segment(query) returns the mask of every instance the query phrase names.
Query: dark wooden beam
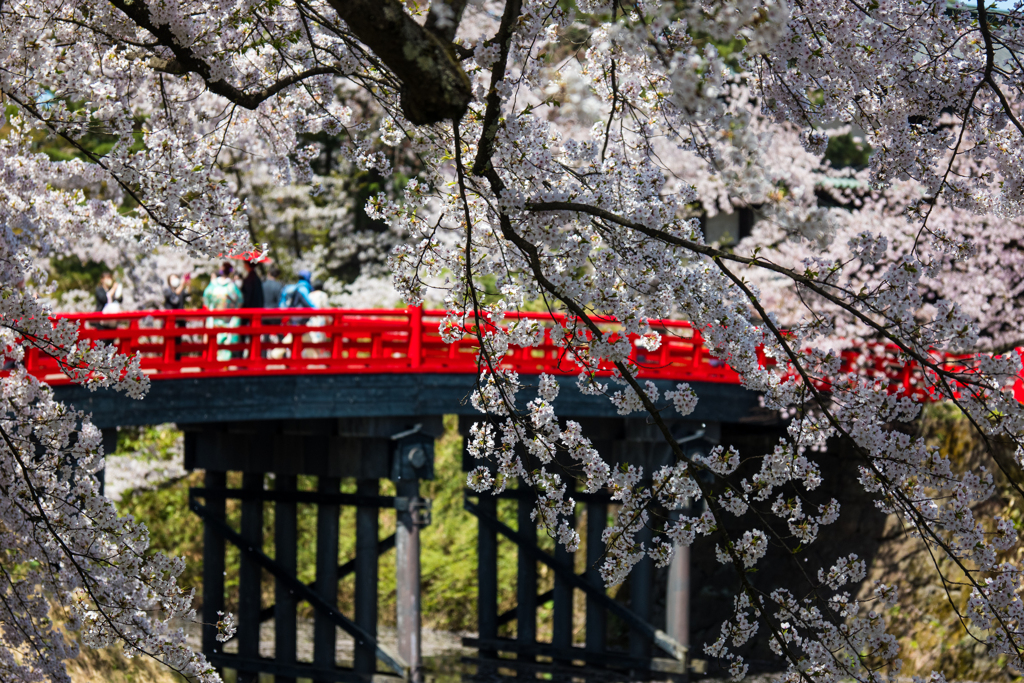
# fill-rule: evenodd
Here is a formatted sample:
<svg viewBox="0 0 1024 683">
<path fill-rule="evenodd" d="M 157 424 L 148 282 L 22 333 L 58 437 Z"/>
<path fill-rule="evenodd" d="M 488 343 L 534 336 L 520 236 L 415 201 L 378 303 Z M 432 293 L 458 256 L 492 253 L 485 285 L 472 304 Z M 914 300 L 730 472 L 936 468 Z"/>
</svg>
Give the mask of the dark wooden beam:
<svg viewBox="0 0 1024 683">
<path fill-rule="evenodd" d="M 274 617 L 275 641 L 275 661 L 285 665 L 296 665 L 297 644 L 296 631 L 296 611 L 298 602 L 295 595 L 282 580 L 278 579 L 275 582 L 275 604 L 261 611 L 259 622 Z M 278 501 L 274 507 L 275 531 L 275 560 L 292 575 L 297 574 L 297 545 L 298 541 L 296 503 L 289 501 Z M 281 494 L 294 493 L 298 479 L 292 475 L 276 475 L 275 480 L 275 492 Z M 296 678 L 286 673 L 275 673 L 275 683 L 295 683 Z M 265 619 L 263 615 L 270 612 Z"/>
<path fill-rule="evenodd" d="M 207 658 L 216 667 L 273 674 L 279 681 L 281 677 L 293 679 L 301 678 L 334 683 L 383 683 L 388 682 L 401 683 L 404 679 L 396 675 L 378 673 L 371 677 L 355 672 L 351 669 L 341 667 L 323 668 L 301 663 L 288 664 L 271 658 L 244 658 L 234 654 L 218 653 Z"/>
<path fill-rule="evenodd" d="M 485 517 L 497 517 L 497 499 L 485 492 L 479 496 L 478 511 L 478 541 L 477 545 L 478 561 L 478 631 L 483 640 L 492 640 L 497 638 L 498 623 L 497 618 L 498 587 L 497 536 L 495 529 L 485 521 Z M 497 656 L 496 651 L 481 649 L 481 656 L 493 658 Z"/>
<path fill-rule="evenodd" d="M 605 591 L 598 567 L 605 551 L 605 547 L 602 534 L 606 526 L 607 504 L 593 502 L 586 505 L 586 566 L 585 577 L 600 592 L 600 596 L 606 597 Z M 607 620 L 605 612 L 605 601 L 600 600 L 596 591 L 590 591 L 586 597 L 586 616 L 585 635 L 586 649 L 595 652 L 605 651 L 607 628 Z"/>
<path fill-rule="evenodd" d="M 554 646 L 562 649 L 571 648 L 573 639 L 573 587 L 563 578 L 556 575 L 552 594 L 553 602 L 552 629 L 552 641 Z M 570 553 L 562 543 L 556 543 L 554 558 L 558 562 L 569 566 L 573 566 L 574 553 Z M 580 492 L 574 491 L 575 483 L 574 479 L 568 479 L 567 484 L 568 489 L 567 494 L 575 499 L 579 498 Z M 571 528 L 576 528 L 576 518 L 575 513 L 570 522 Z"/>
<path fill-rule="evenodd" d="M 359 506 L 356 511 L 356 558 L 352 561 L 356 569 L 354 617 L 355 623 L 376 637 L 377 631 L 378 574 L 380 547 L 382 543 L 378 540 L 379 530 L 379 513 L 378 506 Z M 360 674 L 373 674 L 376 669 L 376 660 L 373 649 L 369 647 L 355 647 L 353 667 Z M 375 498 L 379 492 L 379 483 L 377 479 L 368 479 L 357 482 L 357 490 L 361 497 L 367 499 Z"/>
<path fill-rule="evenodd" d="M 223 536 L 217 532 L 214 524 L 208 522 L 204 524 L 203 541 L 203 609 L 202 642 L 203 652 L 208 658 L 222 649 L 221 643 L 217 641 L 217 623 L 221 618 L 217 613 L 224 610 L 225 542 Z M 225 519 L 225 500 L 210 501 L 206 509 L 208 518 L 226 526 Z M 226 473 L 209 471 L 204 475 L 207 488 L 224 488 L 226 484 Z"/>
<path fill-rule="evenodd" d="M 255 490 L 223 488 L 219 489 L 194 487 L 190 489 L 190 496 L 211 500 L 237 499 L 244 501 L 264 501 L 315 504 L 340 505 L 381 508 L 394 508 L 395 500 L 394 496 L 384 496 L 342 493 L 338 492 L 326 493 L 321 491 L 269 490 Z"/>
<path fill-rule="evenodd" d="M 678 660 L 666 658 L 634 658 L 623 652 L 613 652 L 609 651 L 595 652 L 579 647 L 560 648 L 547 643 L 523 643 L 518 640 L 499 638 L 494 639 L 462 638 L 463 646 L 493 651 L 517 654 L 524 653 L 536 656 L 549 657 L 559 661 L 570 662 L 577 661 L 589 664 L 627 669 L 655 671 L 680 674 L 686 672 L 686 664 Z M 498 665 L 514 664 L 523 660 L 500 659 Z M 622 680 L 620 673 L 617 680 Z"/>
<path fill-rule="evenodd" d="M 238 610 L 238 624 L 237 631 L 239 657 L 255 658 L 259 656 L 260 624 L 258 617 L 261 605 L 261 568 L 252 555 L 243 553 L 239 559 Z M 262 533 L 263 511 L 262 499 L 258 496 L 250 495 L 241 505 L 240 535 L 253 547 L 262 549 Z M 244 473 L 243 478 L 243 490 L 250 494 L 263 492 L 266 476 L 262 473 Z M 253 672 L 243 672 L 239 677 L 239 683 L 257 683 L 257 675 Z"/>
<path fill-rule="evenodd" d="M 109 389 L 91 391 L 79 385 L 54 386 L 55 397 L 93 415 L 93 423 L 99 427 L 177 423 L 216 423 L 230 421 L 402 416 L 479 415 L 467 399 L 476 384 L 472 374 L 333 374 L 194 378 L 152 381 L 148 395 L 141 402 Z M 689 420 L 735 422 L 768 417 L 758 405 L 758 394 L 736 385 L 691 382 L 700 400 Z M 553 406 L 561 417 L 619 418 L 613 405 L 603 396 L 583 396 L 575 387 L 575 377 L 558 377 L 562 389 Z M 533 399 L 535 379 L 524 376 L 523 402 Z M 675 387 L 674 381 L 655 381 L 662 391 Z"/>
<path fill-rule="evenodd" d="M 322 503 L 317 508 L 317 520 L 315 570 L 315 590 L 320 599 L 334 610 L 337 606 L 338 592 L 338 578 L 337 573 L 339 545 L 339 521 L 340 509 L 337 504 Z M 336 628 L 333 621 L 325 611 L 317 610 L 314 615 L 313 654 L 314 665 L 322 669 L 335 667 L 336 651 Z M 340 479 L 336 477 L 318 477 L 318 493 L 335 495 L 340 487 Z"/>
<path fill-rule="evenodd" d="M 523 547 L 519 547 L 517 554 L 517 623 L 516 632 L 517 640 L 526 643 L 536 642 L 537 632 L 537 559 Z M 517 524 L 519 533 L 529 538 L 536 544 L 537 526 L 531 518 L 533 500 L 521 497 L 517 502 Z"/>
</svg>

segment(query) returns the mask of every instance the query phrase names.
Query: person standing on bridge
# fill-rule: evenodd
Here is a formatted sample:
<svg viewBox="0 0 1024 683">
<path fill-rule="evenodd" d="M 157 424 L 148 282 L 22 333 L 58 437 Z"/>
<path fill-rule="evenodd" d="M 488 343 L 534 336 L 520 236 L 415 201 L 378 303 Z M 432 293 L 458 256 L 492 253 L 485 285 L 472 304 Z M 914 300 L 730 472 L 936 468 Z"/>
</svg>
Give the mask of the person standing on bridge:
<svg viewBox="0 0 1024 683">
<path fill-rule="evenodd" d="M 105 272 L 101 275 L 100 282 L 95 290 L 96 308 L 96 312 L 113 313 L 117 313 L 121 311 L 121 305 L 123 301 L 123 288 L 121 284 L 116 282 L 110 272 Z"/>
<path fill-rule="evenodd" d="M 310 283 L 311 273 L 307 270 L 301 270 L 298 274 L 299 282 L 285 286 L 282 290 L 278 303 L 280 308 L 318 308 L 310 296 L 312 288 Z"/>
<path fill-rule="evenodd" d="M 231 278 L 233 267 L 225 262 L 203 292 L 203 303 L 206 308 L 212 310 L 223 310 L 241 307 L 243 295 Z M 237 327 L 240 323 L 240 319 L 236 316 L 231 318 L 208 318 L 207 327 Z M 239 338 L 238 334 L 217 333 L 217 345 L 222 346 L 239 343 Z M 230 360 L 233 354 L 231 349 L 219 348 L 217 352 L 217 360 Z"/>
<path fill-rule="evenodd" d="M 183 278 L 176 274 L 170 274 L 167 279 L 167 286 L 163 291 L 165 308 L 171 310 L 179 310 L 184 309 L 187 296 L 185 292 L 190 277 L 188 273 Z"/>
<path fill-rule="evenodd" d="M 321 309 L 329 307 L 329 297 L 323 288 L 323 282 L 317 281 L 312 284 L 312 290 L 308 296 L 316 308 Z M 328 336 L 325 332 L 311 331 L 309 334 L 310 341 L 315 344 L 322 344 L 328 341 Z M 312 327 L 323 327 L 329 324 L 328 316 L 318 315 L 309 319 L 309 325 Z M 304 356 L 311 357 L 330 357 L 331 353 L 329 349 L 322 349 L 309 349 L 304 352 Z"/>
<path fill-rule="evenodd" d="M 264 299 L 263 284 L 256 270 L 256 263 L 253 261 L 244 261 L 244 265 L 246 273 L 241 285 L 242 301 L 241 308 L 263 308 L 265 303 Z"/>
<path fill-rule="evenodd" d="M 278 308 L 282 290 L 284 286 L 280 279 L 280 270 L 278 266 L 272 265 L 269 269 L 267 277 L 262 283 L 264 307 L 271 308 Z"/>
<path fill-rule="evenodd" d="M 311 273 L 307 270 L 301 270 L 298 274 L 298 282 L 286 286 L 282 289 L 279 301 L 279 308 L 318 308 L 310 296 L 312 288 L 310 283 Z M 287 320 L 289 325 L 304 325 L 309 319 L 304 317 L 293 317 Z M 293 333 L 288 333 L 281 342 L 291 345 L 293 341 Z M 294 352 L 289 348 L 286 352 L 289 356 Z M 306 355 L 306 350 L 302 350 L 301 354 Z M 297 334 L 303 335 L 302 331 Z"/>
<path fill-rule="evenodd" d="M 266 279 L 262 281 L 263 305 L 267 308 L 278 308 L 284 284 L 280 280 L 280 268 L 275 264 L 271 264 Z M 269 347 L 265 346 L 262 353 L 265 358 L 284 358 L 285 350 L 279 347 Z M 277 344 L 281 342 L 281 336 L 277 334 L 270 334 L 263 337 L 263 344 Z M 267 325 L 281 325 L 281 318 L 265 318 L 263 322 Z"/>
<path fill-rule="evenodd" d="M 204 291 L 203 296 L 204 307 L 211 310 L 222 310 L 242 307 L 243 295 L 231 278 L 233 270 L 231 264 L 224 263 Z"/>
</svg>

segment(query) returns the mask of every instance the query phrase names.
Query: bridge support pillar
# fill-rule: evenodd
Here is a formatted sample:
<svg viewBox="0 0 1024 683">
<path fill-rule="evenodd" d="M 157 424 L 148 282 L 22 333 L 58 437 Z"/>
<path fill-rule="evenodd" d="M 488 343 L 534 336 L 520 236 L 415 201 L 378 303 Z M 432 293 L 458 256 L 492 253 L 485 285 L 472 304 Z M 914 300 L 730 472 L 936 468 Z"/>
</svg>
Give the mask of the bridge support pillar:
<svg viewBox="0 0 1024 683">
<path fill-rule="evenodd" d="M 690 564 L 690 547 L 676 544 L 675 551 L 669 569 L 666 596 L 666 633 L 684 646 L 689 648 Z M 674 513 L 671 518 L 674 522 L 680 514 Z"/>
<path fill-rule="evenodd" d="M 282 580 L 275 580 L 275 604 L 273 610 L 275 641 L 275 660 L 291 667 L 296 663 L 297 647 L 296 630 L 297 616 L 296 612 L 297 604 L 296 596 Z M 297 508 L 294 500 L 281 500 L 275 504 L 275 558 L 290 575 L 297 574 Z M 280 474 L 275 476 L 275 490 L 285 496 L 294 495 L 297 488 L 297 476 Z M 275 683 L 295 683 L 295 677 L 286 675 L 275 675 Z"/>
<path fill-rule="evenodd" d="M 259 658 L 261 583 L 262 569 L 251 555 L 242 553 L 239 559 L 238 610 L 238 653 L 240 657 L 251 660 Z M 241 501 L 241 534 L 247 542 L 256 548 L 261 548 L 263 539 L 263 502 L 260 496 L 264 489 L 265 477 L 262 472 L 245 472 L 243 476 L 243 491 L 252 494 Z M 254 671 L 239 671 L 237 683 L 258 683 L 258 673 Z"/>
<path fill-rule="evenodd" d="M 419 500 L 419 481 L 414 480 L 401 480 L 396 483 L 396 500 L 397 516 L 396 539 L 396 605 L 399 654 L 410 666 L 410 680 L 419 683 L 423 680 L 421 652 L 420 539 L 420 522 L 416 505 Z"/>
<path fill-rule="evenodd" d="M 354 616 L 355 623 L 376 638 L 377 631 L 378 565 L 379 561 L 378 554 L 379 516 L 377 507 L 358 506 L 356 510 L 356 538 Z M 376 656 L 373 648 L 357 646 L 354 653 L 353 667 L 356 673 L 371 675 L 376 672 Z M 357 494 L 361 496 L 374 497 L 379 495 L 379 481 L 375 479 L 360 479 L 357 484 Z"/>
<path fill-rule="evenodd" d="M 317 510 L 317 517 L 315 591 L 331 608 L 336 608 L 338 599 L 339 505 L 320 503 Z M 335 668 L 336 648 L 336 623 L 324 612 L 319 610 L 314 613 L 314 665 L 322 669 L 331 669 Z M 340 487 L 340 477 L 321 476 L 318 480 L 317 492 L 321 494 L 338 494 Z"/>
<path fill-rule="evenodd" d="M 660 590 L 665 577 L 650 558 L 641 559 L 614 598 L 608 594 L 599 570 L 606 551 L 605 531 L 616 501 L 606 492 L 576 491 L 572 485 L 579 464 L 560 454 L 548 466 L 548 472 L 559 474 L 568 485 L 567 495 L 585 508 L 585 522 L 580 523 L 576 506 L 565 519 L 585 540 L 585 569 L 578 574 L 576 556 L 560 544 L 538 543 L 536 521 L 529 518 L 538 493 L 529 487 L 506 488 L 499 493 L 465 490 L 464 508 L 479 519 L 478 611 L 479 637 L 462 639 L 464 645 L 477 648 L 478 658 L 463 660 L 476 663 L 478 679 L 513 675 L 532 679 L 543 672 L 555 680 L 617 681 L 672 680 L 682 683 L 688 678 L 686 648 L 660 628 Z M 585 430 L 593 434 L 593 446 L 616 464 L 636 465 L 648 474 L 676 461 L 660 430 L 643 419 L 601 420 L 581 417 Z M 498 534 L 517 547 L 517 606 L 497 614 Z M 671 424 L 680 444 L 716 438 L 712 425 L 679 420 Z M 655 532 L 660 532 L 664 509 L 656 509 L 636 531 L 635 541 L 650 546 Z M 516 502 L 518 527 L 513 529 L 498 513 L 500 501 Z M 670 611 L 688 596 L 671 586 L 668 598 Z M 468 471 L 480 465 L 464 451 L 463 468 Z M 499 632 L 500 628 L 515 621 L 515 639 Z M 549 590 L 541 592 L 538 580 L 540 564 Z M 473 420 L 460 420 L 460 430 L 467 437 Z M 528 469 L 534 465 L 529 452 L 519 452 Z M 584 629 L 583 643 L 575 642 L 580 625 Z M 541 638 L 550 623 L 550 643 Z M 585 611 L 585 621 L 581 624 L 573 616 Z M 539 613 L 537 608 L 550 604 L 553 608 Z"/>
<path fill-rule="evenodd" d="M 224 607 L 225 542 L 223 537 L 208 525 L 204 525 L 203 606 L 202 644 L 204 653 L 218 653 L 222 650 L 221 643 L 217 640 L 218 630 L 217 625 Z M 226 472 L 207 471 L 205 475 L 205 485 L 207 489 L 217 490 L 226 488 Z M 208 501 L 208 507 L 215 518 L 223 521 L 225 517 L 225 500 L 221 498 Z"/>
<path fill-rule="evenodd" d="M 584 575 L 594 586 L 600 586 L 603 594 L 604 583 L 599 571 L 599 565 L 603 558 L 605 547 L 602 535 L 605 528 L 608 509 L 606 503 L 591 502 L 587 504 L 586 543 L 586 552 L 587 568 Z M 607 628 L 605 610 L 605 605 L 594 595 L 587 595 L 586 602 L 585 647 L 589 652 L 605 653 Z"/>
<path fill-rule="evenodd" d="M 206 537 L 203 651 L 215 666 L 237 671 L 240 683 L 254 682 L 260 674 L 273 674 L 277 683 L 306 679 L 316 682 L 368 681 L 379 674 L 422 680 L 420 621 L 420 527 L 430 524 L 430 503 L 419 496 L 419 481 L 433 478 L 434 439 L 444 431 L 441 418 L 390 417 L 377 419 L 298 420 L 185 425 L 185 458 L 190 467 L 206 469 L 207 487 L 190 490 L 190 508 L 204 520 Z M 377 640 L 379 555 L 396 548 L 399 654 Z M 217 642 L 217 611 L 225 608 L 225 539 L 239 550 L 239 622 L 237 644 Z M 299 565 L 300 520 L 298 504 L 315 506 L 316 522 L 315 579 L 310 584 L 298 579 L 309 569 Z M 313 663 L 297 661 L 297 605 L 302 600 L 313 607 Z M 355 572 L 356 586 L 351 618 L 339 606 L 339 581 Z M 260 657 L 259 624 L 274 619 L 275 658 Z M 346 632 L 356 642 L 352 664 L 337 659 L 337 628 Z M 397 510 L 397 534 L 379 540 L 379 510 Z M 263 552 L 262 521 L 264 509 L 274 513 L 274 553 Z M 273 575 L 275 605 L 260 605 L 261 571 Z M 227 524 L 225 500 L 241 500 L 241 531 Z M 339 556 L 340 537 L 355 532 L 356 556 L 344 562 Z M 341 506 L 355 507 L 355 529 L 340 527 Z M 397 496 L 380 496 L 379 480 L 389 477 L 396 482 Z M 242 472 L 243 488 L 228 488 L 226 472 Z M 275 476 L 274 489 L 264 487 L 267 473 Z M 312 491 L 307 477 L 316 477 L 316 489 Z"/>
</svg>

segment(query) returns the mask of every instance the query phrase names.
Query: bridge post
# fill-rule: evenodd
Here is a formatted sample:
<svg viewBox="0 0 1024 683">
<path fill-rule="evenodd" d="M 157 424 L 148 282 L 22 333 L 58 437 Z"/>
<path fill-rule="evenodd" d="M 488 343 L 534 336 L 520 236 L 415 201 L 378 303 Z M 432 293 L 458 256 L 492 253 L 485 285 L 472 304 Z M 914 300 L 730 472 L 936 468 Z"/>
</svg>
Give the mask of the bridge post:
<svg viewBox="0 0 1024 683">
<path fill-rule="evenodd" d="M 537 619 L 537 565 L 536 558 L 524 548 L 519 548 L 517 552 L 517 640 L 527 646 L 536 643 Z M 532 497 L 522 497 L 517 499 L 517 524 L 519 534 L 526 536 L 535 542 L 537 534 L 537 524 L 531 519 Z M 528 654 L 519 654 L 517 658 L 534 659 Z M 521 486 L 528 489 L 524 483 L 520 482 Z"/>
<path fill-rule="evenodd" d="M 216 638 L 218 634 L 217 623 L 221 618 L 218 613 L 224 610 L 225 539 L 208 525 L 204 524 L 203 604 L 202 647 L 204 653 L 216 653 L 222 650 L 221 644 Z M 222 490 L 226 488 L 226 473 L 222 471 L 206 471 L 205 478 L 205 487 L 209 490 Z M 206 501 L 206 506 L 216 518 L 223 520 L 225 516 L 225 499 L 214 497 Z"/>
<path fill-rule="evenodd" d="M 379 524 L 379 515 L 377 506 L 369 507 L 361 506 L 356 509 L 356 538 L 354 616 L 354 622 L 376 638 L 377 630 L 378 568 L 379 558 L 378 544 Z M 360 647 L 355 647 L 353 667 L 356 673 L 371 675 L 376 672 L 376 655 L 373 647 Z M 357 493 L 361 496 L 379 496 L 379 483 L 377 479 L 360 479 L 357 484 Z"/>
<path fill-rule="evenodd" d="M 275 629 L 275 661 L 293 666 L 296 662 L 296 612 L 297 602 L 293 593 L 279 578 L 275 583 L 274 625 Z M 280 500 L 275 505 L 275 559 L 292 575 L 297 574 L 297 517 L 296 502 Z M 275 479 L 275 490 L 284 493 L 292 493 L 296 492 L 297 476 L 278 474 Z M 274 683 L 295 683 L 295 677 L 276 675 Z"/>
<path fill-rule="evenodd" d="M 489 492 L 479 494 L 478 506 L 482 514 L 478 519 L 478 631 L 480 640 L 485 642 L 497 640 L 498 622 L 497 603 L 498 597 L 497 554 L 498 546 L 497 533 L 486 524 L 484 515 L 497 518 L 497 498 Z M 480 657 L 484 659 L 497 659 L 497 651 L 486 647 L 480 647 Z M 484 671 L 484 667 L 479 667 L 478 674 L 489 673 Z"/>
<path fill-rule="evenodd" d="M 251 661 L 259 658 L 261 590 L 261 567 L 249 555 L 242 553 L 240 557 L 239 577 L 238 624 L 237 628 L 239 657 Z M 240 533 L 253 548 L 262 549 L 263 502 L 258 496 L 264 489 L 264 472 L 244 472 L 243 477 L 243 490 L 253 496 L 242 499 Z M 259 673 L 255 671 L 238 671 L 238 683 L 257 683 Z"/>
<path fill-rule="evenodd" d="M 654 564 L 651 558 L 646 556 L 633 567 L 629 577 L 630 601 L 631 610 L 639 617 L 645 621 L 650 622 L 653 593 L 654 573 Z M 651 655 L 651 640 L 635 630 L 631 630 L 629 640 L 629 652 L 631 656 L 640 659 L 648 659 Z M 637 532 L 636 541 L 644 544 L 646 548 L 650 548 L 653 535 L 650 528 L 645 525 Z M 634 674 L 636 680 L 643 679 L 643 675 L 638 672 Z"/>
<path fill-rule="evenodd" d="M 415 506 L 419 497 L 419 483 L 416 479 L 396 481 L 397 500 L 396 551 L 396 602 L 399 654 L 410 666 L 410 681 L 421 683 L 423 676 L 421 654 L 420 546 L 419 523 Z"/>
<path fill-rule="evenodd" d="M 585 577 L 595 585 L 600 586 L 605 585 L 597 566 L 604 552 L 605 546 L 601 536 L 606 526 L 607 504 L 592 502 L 587 504 L 586 552 L 587 566 Z M 604 652 L 606 645 L 606 616 L 604 606 L 595 598 L 588 595 L 586 601 L 585 648 L 592 652 Z"/>
<path fill-rule="evenodd" d="M 565 578 L 556 574 L 553 589 L 553 613 L 552 644 L 557 650 L 567 651 L 572 647 L 573 633 L 573 587 Z M 556 561 L 568 567 L 572 567 L 574 554 L 569 552 L 562 543 L 556 543 L 554 556 Z M 569 477 L 567 481 L 567 495 L 573 495 L 575 480 Z M 576 528 L 576 519 L 575 514 L 570 521 L 571 528 Z M 566 663 L 565 660 L 556 660 L 560 663 Z"/>
<path fill-rule="evenodd" d="M 422 364 L 423 310 L 422 306 L 410 306 L 408 309 L 410 329 L 410 340 L 408 353 L 411 368 L 419 368 Z"/>
<path fill-rule="evenodd" d="M 396 604 L 399 653 L 409 667 L 410 680 L 419 683 L 424 679 L 421 652 L 421 623 L 420 528 L 430 523 L 429 501 L 420 498 L 419 483 L 421 479 L 433 479 L 434 438 L 423 432 L 421 423 L 412 428 L 391 436 L 393 443 L 391 477 L 396 487 L 395 507 L 397 512 L 396 529 Z"/>
<path fill-rule="evenodd" d="M 317 506 L 317 524 L 315 570 L 315 591 L 332 608 L 337 608 L 338 588 L 339 521 L 340 509 L 338 503 L 321 503 Z M 336 665 L 336 623 L 318 609 L 314 616 L 314 664 L 317 668 L 333 670 Z M 317 493 L 338 494 L 340 489 L 340 478 L 331 476 L 319 476 Z"/>
<path fill-rule="evenodd" d="M 118 431 L 116 427 L 111 428 L 105 428 L 101 430 L 102 444 L 105 457 L 112 455 L 117 450 Z M 104 495 L 105 487 L 105 468 L 97 471 L 95 475 L 98 481 L 100 495 Z"/>
<path fill-rule="evenodd" d="M 675 550 L 669 569 L 666 597 L 666 632 L 683 646 L 689 648 L 690 561 L 690 547 L 676 544 Z M 674 522 L 683 514 L 680 510 L 673 513 L 669 518 Z"/>
</svg>

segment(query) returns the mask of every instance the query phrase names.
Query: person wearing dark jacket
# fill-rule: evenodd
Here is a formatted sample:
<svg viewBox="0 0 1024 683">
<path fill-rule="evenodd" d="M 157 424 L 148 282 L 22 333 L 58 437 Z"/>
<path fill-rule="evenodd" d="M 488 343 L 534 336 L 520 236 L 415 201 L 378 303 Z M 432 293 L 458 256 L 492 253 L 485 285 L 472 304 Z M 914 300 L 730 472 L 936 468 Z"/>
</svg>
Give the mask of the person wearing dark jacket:
<svg viewBox="0 0 1024 683">
<path fill-rule="evenodd" d="M 123 293 L 122 286 L 114 280 L 113 275 L 109 272 L 104 272 L 101 276 L 100 281 L 95 291 L 96 306 L 95 310 L 98 312 L 108 312 L 112 313 L 120 311 L 120 305 L 123 299 Z"/>
<path fill-rule="evenodd" d="M 270 267 L 268 275 L 262 284 L 264 306 L 268 308 L 274 308 L 279 307 L 279 301 L 283 284 L 280 280 L 280 269 L 275 265 Z"/>
<path fill-rule="evenodd" d="M 241 288 L 243 297 L 242 308 L 264 308 L 264 296 L 262 282 L 256 272 L 255 263 L 247 261 L 245 263 L 246 275 L 243 280 Z"/>
<path fill-rule="evenodd" d="M 188 273 L 184 279 L 175 274 L 170 274 L 167 279 L 167 286 L 163 290 L 165 309 L 178 310 L 184 309 L 187 297 L 185 292 L 189 279 Z"/>
</svg>

